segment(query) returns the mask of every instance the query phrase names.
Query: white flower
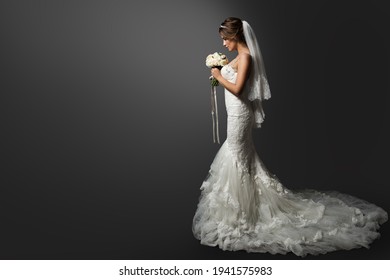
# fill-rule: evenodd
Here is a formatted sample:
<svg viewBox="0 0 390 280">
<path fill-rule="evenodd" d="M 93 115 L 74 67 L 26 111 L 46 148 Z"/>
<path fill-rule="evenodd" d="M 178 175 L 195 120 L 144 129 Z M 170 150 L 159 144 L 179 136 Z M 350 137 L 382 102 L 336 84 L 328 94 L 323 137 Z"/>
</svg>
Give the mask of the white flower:
<svg viewBox="0 0 390 280">
<path fill-rule="evenodd" d="M 212 54 L 211 54 L 206 57 L 206 66 L 210 68 L 219 66 L 223 66 L 227 64 L 228 62 L 227 56 L 221 53 L 216 52 Z"/>
<path fill-rule="evenodd" d="M 211 54 L 206 57 L 206 66 L 210 68 L 217 67 L 221 67 L 227 64 L 228 62 L 228 60 L 225 55 L 221 53 L 216 52 L 212 54 Z M 211 81 L 211 85 L 214 86 L 218 86 L 219 82 L 212 76 L 209 78 Z"/>
</svg>

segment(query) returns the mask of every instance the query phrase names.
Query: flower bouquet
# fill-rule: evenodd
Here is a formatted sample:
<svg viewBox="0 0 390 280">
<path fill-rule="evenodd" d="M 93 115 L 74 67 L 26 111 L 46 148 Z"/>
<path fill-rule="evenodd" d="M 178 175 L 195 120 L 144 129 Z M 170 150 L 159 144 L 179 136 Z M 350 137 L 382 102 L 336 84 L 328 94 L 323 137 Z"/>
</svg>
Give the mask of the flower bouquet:
<svg viewBox="0 0 390 280">
<path fill-rule="evenodd" d="M 216 88 L 219 84 L 218 80 L 216 79 L 212 76 L 210 76 L 211 84 L 211 110 L 213 125 L 213 138 L 214 144 L 216 141 L 219 145 L 220 141 L 219 137 L 218 114 L 216 94 Z M 220 69 L 229 62 L 227 58 L 224 54 L 218 52 L 214 52 L 216 53 L 211 54 L 206 57 L 206 66 L 210 68 L 218 68 Z"/>
<path fill-rule="evenodd" d="M 228 64 L 228 60 L 226 56 L 226 55 L 223 54 L 218 52 L 214 52 L 216 53 L 211 54 L 206 57 L 206 66 L 210 68 L 216 68 L 221 69 L 224 65 Z M 214 77 L 210 76 L 211 84 L 213 86 L 218 86 L 219 84 L 218 79 L 217 81 Z"/>
</svg>

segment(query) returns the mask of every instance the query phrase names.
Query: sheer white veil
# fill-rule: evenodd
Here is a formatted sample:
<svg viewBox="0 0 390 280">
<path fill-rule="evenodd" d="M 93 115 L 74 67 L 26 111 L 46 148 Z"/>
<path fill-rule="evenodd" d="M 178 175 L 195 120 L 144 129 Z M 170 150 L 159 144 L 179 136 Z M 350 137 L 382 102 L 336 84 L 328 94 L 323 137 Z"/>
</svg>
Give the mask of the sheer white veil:
<svg viewBox="0 0 390 280">
<path fill-rule="evenodd" d="M 248 99 L 251 101 L 254 113 L 255 119 L 254 127 L 259 128 L 264 120 L 265 116 L 262 106 L 262 100 L 271 98 L 271 95 L 269 85 L 267 79 L 263 60 L 259 46 L 254 32 L 249 23 L 244 20 L 242 20 L 244 36 L 252 58 L 251 64 L 251 68 L 248 80 L 245 86 L 248 92 Z"/>
</svg>

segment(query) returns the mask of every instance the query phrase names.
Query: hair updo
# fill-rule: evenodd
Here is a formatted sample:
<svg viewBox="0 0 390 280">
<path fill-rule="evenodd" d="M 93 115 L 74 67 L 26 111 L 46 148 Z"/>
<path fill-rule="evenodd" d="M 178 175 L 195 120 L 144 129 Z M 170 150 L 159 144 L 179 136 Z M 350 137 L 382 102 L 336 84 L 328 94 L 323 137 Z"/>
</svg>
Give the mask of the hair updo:
<svg viewBox="0 0 390 280">
<path fill-rule="evenodd" d="M 233 39 L 234 39 L 240 42 L 246 43 L 243 31 L 243 27 L 242 20 L 238 18 L 234 17 L 229 17 L 224 20 L 224 21 L 219 28 L 219 33 L 223 38 L 232 40 Z"/>
</svg>

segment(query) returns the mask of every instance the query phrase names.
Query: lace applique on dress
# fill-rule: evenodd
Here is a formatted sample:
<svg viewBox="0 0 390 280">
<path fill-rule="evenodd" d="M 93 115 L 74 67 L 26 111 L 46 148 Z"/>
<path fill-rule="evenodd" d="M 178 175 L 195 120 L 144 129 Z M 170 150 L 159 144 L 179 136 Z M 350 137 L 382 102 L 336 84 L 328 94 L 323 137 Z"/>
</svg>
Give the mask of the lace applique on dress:
<svg viewBox="0 0 390 280">
<path fill-rule="evenodd" d="M 245 91 L 237 97 L 225 89 L 225 99 L 227 114 L 227 137 L 214 159 L 208 175 L 202 185 L 199 203 L 193 221 L 193 233 L 204 245 L 217 246 L 224 250 L 245 250 L 249 252 L 268 252 L 274 254 L 292 252 L 297 255 L 319 254 L 341 249 L 349 249 L 368 246 L 375 239 L 379 237 L 378 226 L 388 220 L 387 214 L 382 208 L 355 197 L 335 192 L 321 192 L 310 190 L 294 192 L 286 188 L 277 177 L 268 171 L 256 152 L 252 139 L 252 131 L 254 119 L 252 107 Z M 228 64 L 221 69 L 221 75 L 234 84 L 238 73 Z"/>
</svg>

